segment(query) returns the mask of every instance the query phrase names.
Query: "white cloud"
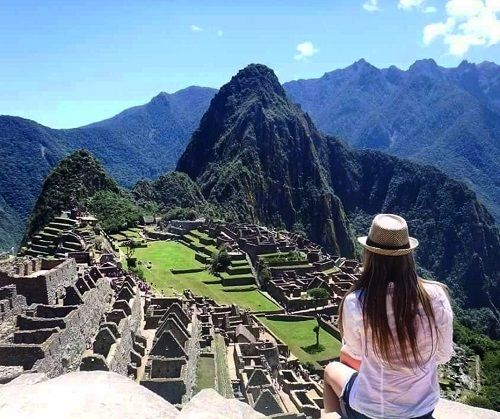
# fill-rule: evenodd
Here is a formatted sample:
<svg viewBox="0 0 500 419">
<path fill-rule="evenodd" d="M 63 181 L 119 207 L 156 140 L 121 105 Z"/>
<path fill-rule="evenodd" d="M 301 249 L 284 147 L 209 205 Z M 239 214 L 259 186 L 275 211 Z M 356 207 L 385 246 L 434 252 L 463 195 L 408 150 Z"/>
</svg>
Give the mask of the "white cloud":
<svg viewBox="0 0 500 419">
<path fill-rule="evenodd" d="M 453 28 L 455 24 L 455 20 L 453 18 L 449 18 L 444 22 L 440 22 L 427 25 L 424 29 L 424 45 L 428 45 L 434 41 L 438 36 L 443 36 Z"/>
<path fill-rule="evenodd" d="M 380 9 L 378 5 L 378 0 L 366 0 L 364 4 L 363 2 L 362 8 L 366 11 L 371 12 L 376 12 L 380 11 Z"/>
<path fill-rule="evenodd" d="M 319 49 L 315 48 L 312 42 L 308 41 L 304 41 L 306 42 L 299 43 L 296 48 L 297 52 L 298 52 L 294 57 L 294 59 L 299 61 L 304 60 L 308 59 L 307 58 L 312 56 L 319 52 Z"/>
<path fill-rule="evenodd" d="M 191 31 L 194 32 L 200 32 L 204 31 L 204 29 L 196 25 L 191 25 L 190 28 Z"/>
<path fill-rule="evenodd" d="M 407 11 L 417 10 L 425 14 L 431 14 L 437 12 L 437 7 L 425 5 L 427 0 L 399 0 L 397 7 L 400 9 Z"/>
<path fill-rule="evenodd" d="M 500 42 L 500 0 L 448 0 L 445 7 L 447 16 L 446 21 L 434 23 L 425 26 L 423 34 L 423 40 L 425 45 L 429 45 L 437 39 L 442 37 L 444 44 L 448 45 L 448 52 L 453 55 L 462 56 L 467 53 L 470 48 L 474 46 L 489 46 L 494 45 Z"/>
<path fill-rule="evenodd" d="M 217 30 L 217 36 L 222 37 L 224 34 L 223 30 L 219 30 L 221 29 Z"/>
<path fill-rule="evenodd" d="M 400 9 L 406 10 L 417 9 L 422 7 L 425 0 L 399 0 L 398 7 Z"/>
</svg>

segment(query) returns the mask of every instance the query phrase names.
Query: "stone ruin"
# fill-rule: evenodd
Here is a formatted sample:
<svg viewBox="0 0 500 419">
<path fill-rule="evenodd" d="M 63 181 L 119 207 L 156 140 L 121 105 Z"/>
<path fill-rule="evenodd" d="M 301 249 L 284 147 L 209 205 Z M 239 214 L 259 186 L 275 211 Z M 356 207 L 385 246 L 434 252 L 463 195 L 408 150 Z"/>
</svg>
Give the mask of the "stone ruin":
<svg viewBox="0 0 500 419">
<path fill-rule="evenodd" d="M 148 338 L 148 347 L 144 372 L 137 380 L 143 385 L 179 408 L 190 400 L 194 393 L 197 364 L 199 357 L 216 357 L 221 356 L 214 349 L 215 340 L 222 339 L 226 359 L 223 364 L 227 366 L 229 392 L 226 396 L 246 402 L 256 411 L 273 418 L 294 418 L 319 417 L 322 406 L 322 392 L 320 384 L 313 380 L 290 353 L 289 348 L 267 330 L 252 314 L 233 305 L 219 305 L 209 298 L 195 296 L 187 290 L 183 298 L 175 297 L 150 298 L 145 305 L 145 334 Z M 223 363 L 214 360 L 217 369 Z M 221 383 L 217 383 L 217 388 L 221 392 Z"/>
<path fill-rule="evenodd" d="M 294 357 L 290 353 L 288 346 L 282 342 L 268 331 L 253 315 L 250 324 L 242 326 L 238 331 L 232 352 L 237 377 L 234 381 L 235 389 L 235 396 L 241 400 L 245 401 L 257 411 L 267 416 L 278 417 L 303 418 L 308 417 L 319 418 L 323 407 L 322 394 L 322 388 L 318 381 L 314 381 L 306 370 L 302 368 Z M 258 331 L 257 336 L 248 331 L 248 327 Z"/>
<path fill-rule="evenodd" d="M 59 260 L 24 259 L 15 259 L 1 266 L 0 283 L 16 288 L 16 293 L 25 296 L 28 305 L 22 306 L 9 320 L 2 323 L 7 326 L 0 342 L 0 366 L 16 367 L 17 373 L 30 371 L 43 372 L 52 377 L 77 368 L 82 353 L 96 332 L 100 318 L 104 313 L 112 295 L 110 282 L 100 274 L 97 268 L 90 268 L 86 274 L 79 274 L 75 259 Z"/>
<path fill-rule="evenodd" d="M 7 260 L 0 264 L 0 381 L 7 382 L 18 375 L 28 372 L 41 372 L 51 377 L 79 369 L 105 369 L 133 377 L 145 348 L 145 341 L 140 335 L 142 316 L 141 294 L 135 280 L 124 273 L 110 277 L 105 274 L 114 257 L 110 255 L 102 272 L 99 262 L 93 265 L 77 263 L 74 258 L 60 259 L 50 259 L 23 257 Z M 118 268 L 115 261 L 114 266 L 115 273 Z M 103 368 L 96 368 L 97 363 Z"/>
<path fill-rule="evenodd" d="M 138 377 L 142 385 L 158 394 L 173 404 L 180 405 L 188 398 L 191 391 L 193 378 L 196 368 L 197 354 L 199 343 L 195 337 L 199 332 L 199 322 L 186 305 L 185 301 L 173 298 L 151 298 L 146 307 L 145 332 L 152 331 L 154 336 L 150 340 L 150 348 L 142 377 Z"/>
<path fill-rule="evenodd" d="M 132 277 L 127 276 L 113 279 L 112 284 L 114 295 L 110 309 L 105 313 L 91 346 L 85 352 L 80 365 L 80 370 L 84 371 L 93 370 L 100 370 L 111 371 L 134 378 L 137 378 L 137 370 L 142 364 L 142 358 L 145 353 L 146 340 L 141 334 L 141 323 L 143 319 L 141 297 L 138 285 Z"/>
</svg>

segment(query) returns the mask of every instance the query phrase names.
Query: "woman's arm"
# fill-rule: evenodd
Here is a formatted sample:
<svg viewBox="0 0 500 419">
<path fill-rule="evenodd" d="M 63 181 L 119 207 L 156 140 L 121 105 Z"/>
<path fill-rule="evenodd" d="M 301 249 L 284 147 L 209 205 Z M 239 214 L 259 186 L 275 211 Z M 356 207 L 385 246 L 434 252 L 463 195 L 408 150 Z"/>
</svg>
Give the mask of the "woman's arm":
<svg viewBox="0 0 500 419">
<path fill-rule="evenodd" d="M 343 332 L 342 339 L 342 346 L 340 354 L 340 362 L 358 371 L 360 367 L 362 355 L 362 339 L 361 335 L 362 327 L 362 315 L 358 300 L 355 294 L 351 293 L 346 296 L 344 301 L 342 317 L 342 328 Z"/>
<path fill-rule="evenodd" d="M 344 348 L 342 348 L 340 354 L 340 362 L 344 364 L 357 371 L 359 371 L 361 365 L 361 361 L 357 359 L 354 358 L 346 352 Z"/>
</svg>

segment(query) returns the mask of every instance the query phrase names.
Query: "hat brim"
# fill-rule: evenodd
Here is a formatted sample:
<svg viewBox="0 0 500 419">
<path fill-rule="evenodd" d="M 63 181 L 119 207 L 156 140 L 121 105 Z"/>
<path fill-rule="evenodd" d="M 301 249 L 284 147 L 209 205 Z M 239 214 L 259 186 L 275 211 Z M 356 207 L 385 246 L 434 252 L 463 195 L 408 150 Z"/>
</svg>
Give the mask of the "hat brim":
<svg viewBox="0 0 500 419">
<path fill-rule="evenodd" d="M 360 244 L 366 249 L 374 253 L 383 255 L 392 256 L 398 256 L 407 254 L 411 253 L 414 249 L 418 247 L 419 243 L 417 239 L 410 237 L 409 240 L 410 247 L 402 249 L 384 249 L 376 247 L 371 246 L 366 243 L 368 238 L 366 235 L 357 239 Z"/>
</svg>

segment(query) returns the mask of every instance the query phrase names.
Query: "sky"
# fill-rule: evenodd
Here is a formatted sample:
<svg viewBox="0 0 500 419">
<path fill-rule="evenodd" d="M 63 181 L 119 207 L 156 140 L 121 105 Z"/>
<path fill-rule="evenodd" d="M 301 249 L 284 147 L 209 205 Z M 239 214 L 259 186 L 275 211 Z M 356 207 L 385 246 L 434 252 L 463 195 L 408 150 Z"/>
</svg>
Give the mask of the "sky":
<svg viewBox="0 0 500 419">
<path fill-rule="evenodd" d="M 266 64 L 275 71 L 281 82 L 302 78 L 315 78 L 335 69 L 346 67 L 361 58 L 380 68 L 394 65 L 406 70 L 417 59 L 434 58 L 438 64 L 447 67 L 457 66 L 463 59 L 478 63 L 486 60 L 500 63 L 500 0 L 185 0 L 107 0 L 103 1 L 69 0 L 0 0 L 0 114 L 21 116 L 54 128 L 72 128 L 107 118 L 129 107 L 145 103 L 162 91 L 171 93 L 191 85 L 219 87 L 240 69 L 252 62 Z"/>
</svg>

